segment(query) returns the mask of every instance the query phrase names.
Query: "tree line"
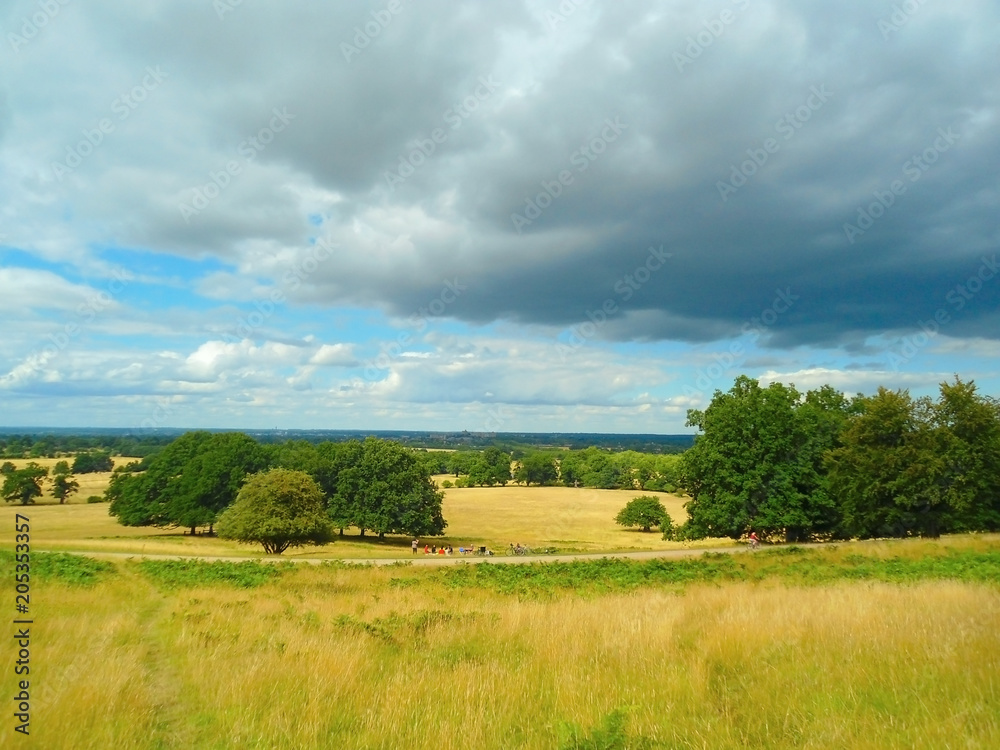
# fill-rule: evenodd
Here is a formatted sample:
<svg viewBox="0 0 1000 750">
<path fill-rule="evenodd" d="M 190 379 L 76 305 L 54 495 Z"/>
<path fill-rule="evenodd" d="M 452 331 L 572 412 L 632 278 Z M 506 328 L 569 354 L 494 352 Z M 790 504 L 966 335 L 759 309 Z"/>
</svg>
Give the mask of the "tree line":
<svg viewBox="0 0 1000 750">
<path fill-rule="evenodd" d="M 879 389 L 875 395 L 849 398 L 828 385 L 801 395 L 793 386 L 774 382 L 764 389 L 756 380 L 741 375 L 727 393 L 717 391 L 706 410 L 689 410 L 687 424 L 700 430 L 693 445 L 681 458 L 679 483 L 692 497 L 685 505 L 690 519 L 674 533 L 681 538 L 741 537 L 754 530 L 760 536 L 796 541 L 812 539 L 936 536 L 944 532 L 1000 531 L 1000 404 L 960 378 L 941 384 L 938 399 L 912 397 L 907 390 Z"/>
<path fill-rule="evenodd" d="M 109 512 L 125 526 L 181 526 L 194 533 L 201 527 L 211 533 L 221 513 L 235 501 L 247 478 L 280 469 L 305 474 L 316 486 L 329 522 L 342 533 L 349 527 L 357 527 L 363 537 L 367 533 L 437 535 L 447 527 L 441 512 L 442 496 L 413 451 L 391 441 L 370 437 L 362 441 L 310 443 L 302 440 L 264 446 L 241 432 L 213 433 L 194 431 L 183 435 L 146 460 L 115 470 L 105 496 L 110 501 Z M 296 484 L 285 476 L 282 482 Z"/>
<path fill-rule="evenodd" d="M 680 454 L 648 454 L 629 450 L 617 452 L 593 446 L 580 450 L 534 450 L 514 449 L 509 451 L 492 445 L 481 451 L 421 451 L 417 456 L 431 474 L 451 474 L 455 480 L 445 480 L 444 487 L 503 486 L 510 482 L 532 485 L 555 485 L 604 489 L 638 489 L 673 492 L 679 484 Z"/>
</svg>

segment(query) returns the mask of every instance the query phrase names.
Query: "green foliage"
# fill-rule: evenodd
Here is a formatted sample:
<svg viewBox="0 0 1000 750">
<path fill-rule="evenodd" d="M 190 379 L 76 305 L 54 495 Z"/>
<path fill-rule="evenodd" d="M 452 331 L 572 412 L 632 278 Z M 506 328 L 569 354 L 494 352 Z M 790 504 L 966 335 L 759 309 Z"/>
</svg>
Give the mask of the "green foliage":
<svg viewBox="0 0 1000 750">
<path fill-rule="evenodd" d="M 189 432 L 176 439 L 149 461 L 147 469 L 139 475 L 124 470 L 115 472 L 106 494 L 111 501 L 109 512 L 125 525 L 134 526 L 150 525 L 187 527 L 193 533 L 198 526 L 212 526 L 220 512 L 232 503 L 247 475 L 268 468 L 269 456 L 259 444 L 243 433 L 227 433 Z"/>
<path fill-rule="evenodd" d="M 86 502 L 89 504 L 94 504 L 98 503 L 107 502 L 107 498 L 97 495 L 92 495 L 87 497 Z"/>
<path fill-rule="evenodd" d="M 506 594 L 515 594 L 529 598 L 538 594 L 565 591 L 587 594 L 630 591 L 641 587 L 659 585 L 680 585 L 698 582 L 747 579 L 747 575 L 742 563 L 729 555 L 671 561 L 665 560 L 636 561 L 607 558 L 583 561 L 535 563 L 514 565 L 482 563 L 473 565 L 451 566 L 437 571 L 446 586 L 457 588 L 482 588 Z"/>
<path fill-rule="evenodd" d="M 775 382 L 764 390 L 756 380 L 740 375 L 728 393 L 716 392 L 706 411 L 690 410 L 687 423 L 702 430 L 693 447 L 682 456 L 681 483 L 692 496 L 686 507 L 690 516 L 683 535 L 690 537 L 719 536 L 739 538 L 753 529 L 766 536 L 781 534 L 790 542 L 833 532 L 838 523 L 837 509 L 827 491 L 823 469 L 823 453 L 836 444 L 842 421 L 847 417 L 847 404 L 841 395 L 829 387 L 807 394 L 804 401 L 794 387 Z"/>
<path fill-rule="evenodd" d="M 33 581 L 57 582 L 72 585 L 90 586 L 116 571 L 112 563 L 77 555 L 62 553 L 45 553 L 33 552 L 30 557 L 30 574 Z M 0 550 L 0 573 L 7 579 L 12 579 L 17 563 L 16 554 L 5 550 Z"/>
<path fill-rule="evenodd" d="M 510 454 L 496 447 L 491 446 L 483 451 L 469 469 L 469 480 L 471 484 L 483 486 L 505 485 L 512 478 L 511 471 L 511 458 Z"/>
<path fill-rule="evenodd" d="M 4 479 L 0 492 L 6 502 L 20 502 L 23 506 L 33 503 L 36 498 L 42 496 L 42 483 L 48 475 L 48 470 L 34 462 L 30 462 L 24 469 L 15 469 L 2 475 Z"/>
<path fill-rule="evenodd" d="M 591 728 L 589 732 L 584 731 L 579 725 L 567 721 L 560 725 L 561 742 L 559 750 L 639 750 L 655 746 L 649 738 L 633 737 L 626 732 L 627 714 L 626 709 L 618 708 L 605 715 L 597 726 Z"/>
<path fill-rule="evenodd" d="M 857 399 L 858 412 L 842 434 L 842 446 L 829 454 L 828 465 L 831 482 L 843 510 L 845 533 L 861 537 L 874 537 L 919 535 L 932 537 L 946 531 L 1000 530 L 1000 404 L 977 394 L 975 385 L 956 378 L 954 383 L 941 383 L 939 401 L 911 398 L 907 391 L 891 392 L 881 387 L 876 395 Z"/>
<path fill-rule="evenodd" d="M 143 575 L 162 587 L 171 589 L 221 585 L 242 588 L 253 588 L 278 578 L 293 569 L 293 563 L 275 564 L 246 561 L 242 562 L 181 560 L 141 560 L 138 566 Z"/>
<path fill-rule="evenodd" d="M 325 510 L 323 494 L 317 483 L 305 472 L 283 469 L 273 469 L 266 472 L 252 475 L 240 491 L 235 502 L 223 512 L 218 521 L 218 533 L 221 538 L 234 539 L 243 543 L 260 543 L 268 554 L 280 554 L 288 548 L 310 544 L 321 545 L 332 540 L 330 523 Z"/>
<path fill-rule="evenodd" d="M 71 473 L 78 474 L 105 472 L 112 471 L 114 467 L 113 460 L 109 452 L 105 451 L 94 451 L 88 452 L 80 453 L 75 457 Z"/>
<path fill-rule="evenodd" d="M 52 481 L 53 484 L 52 491 L 53 496 L 57 498 L 62 505 L 70 496 L 79 490 L 79 483 L 71 476 L 69 466 L 66 461 L 60 461 L 54 466 Z"/>
<path fill-rule="evenodd" d="M 339 472 L 336 493 L 330 500 L 328 511 L 331 519 L 336 527 L 357 526 L 363 534 L 369 529 L 383 536 L 388 533 L 400 533 L 410 535 L 440 535 L 447 525 L 442 516 L 443 493 L 437 490 L 426 469 L 414 456 L 410 450 L 397 443 L 370 437 L 354 448 L 353 463 Z"/>
<path fill-rule="evenodd" d="M 533 483 L 537 485 L 545 485 L 554 484 L 558 478 L 558 472 L 555 460 L 551 455 L 539 452 L 535 452 L 526 455 L 521 459 L 513 477 L 515 481 L 523 483 L 527 486 Z"/>
<path fill-rule="evenodd" d="M 649 532 L 654 525 L 672 529 L 672 522 L 667 511 L 658 498 L 651 496 L 643 495 L 630 500 L 616 516 L 615 521 L 618 525 L 629 527 L 640 526 L 644 532 Z"/>
</svg>

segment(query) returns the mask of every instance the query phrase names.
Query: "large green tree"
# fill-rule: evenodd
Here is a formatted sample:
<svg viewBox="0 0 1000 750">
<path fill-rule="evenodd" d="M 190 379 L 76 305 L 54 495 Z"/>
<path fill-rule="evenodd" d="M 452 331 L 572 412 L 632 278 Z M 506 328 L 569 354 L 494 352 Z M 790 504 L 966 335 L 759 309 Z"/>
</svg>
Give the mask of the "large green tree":
<svg viewBox="0 0 1000 750">
<path fill-rule="evenodd" d="M 3 474 L 4 480 L 0 492 L 6 502 L 19 502 L 23 505 L 32 504 L 37 497 L 42 496 L 42 483 L 48 475 L 48 470 L 35 462 L 31 462 L 23 468 L 11 470 Z"/>
<path fill-rule="evenodd" d="M 469 469 L 469 480 L 472 484 L 485 486 L 504 485 L 511 480 L 511 457 L 509 453 L 495 446 L 490 446 L 482 451 L 478 458 Z"/>
<path fill-rule="evenodd" d="M 540 452 L 526 454 L 520 461 L 514 473 L 514 479 L 528 486 L 533 483 L 537 485 L 554 484 L 558 478 L 558 472 L 554 458 L 550 455 Z"/>
<path fill-rule="evenodd" d="M 218 519 L 218 533 L 221 538 L 234 539 L 242 543 L 260 543 L 268 554 L 280 554 L 289 548 L 308 544 L 321 545 L 331 541 L 330 521 L 326 513 L 322 490 L 312 477 L 305 472 L 279 468 L 250 476 L 239 492 L 234 503 L 223 511 Z"/>
<path fill-rule="evenodd" d="M 692 447 L 682 456 L 681 481 L 692 497 L 686 505 L 689 520 L 680 533 L 691 537 L 714 536 L 738 538 L 753 530 L 768 536 L 781 535 L 790 542 L 830 532 L 838 525 L 834 501 L 823 492 L 822 455 L 835 438 L 837 417 L 847 408 L 845 403 L 823 390 L 803 399 L 795 387 L 776 382 L 763 389 L 755 379 L 740 375 L 726 394 L 717 390 L 706 410 L 689 410 L 688 424 L 701 430 Z"/>
<path fill-rule="evenodd" d="M 72 469 L 73 473 L 77 474 L 103 472 L 112 471 L 114 466 L 112 458 L 109 451 L 91 451 L 79 453 L 75 458 Z"/>
<path fill-rule="evenodd" d="M 653 496 L 644 495 L 631 499 L 616 516 L 615 521 L 618 525 L 629 527 L 641 527 L 643 532 L 649 532 L 653 526 L 669 527 L 672 523 L 668 513 L 660 500 Z"/>
<path fill-rule="evenodd" d="M 212 527 L 219 513 L 234 500 L 246 476 L 268 468 L 268 453 L 250 437 L 242 433 L 187 432 L 151 458 L 144 473 L 114 474 L 106 496 L 112 501 L 108 512 L 125 525 L 183 526 L 194 534 L 198 527 Z"/>
<path fill-rule="evenodd" d="M 436 489 L 427 470 L 414 456 L 410 450 L 395 442 L 369 437 L 357 447 L 356 462 L 338 473 L 337 492 L 329 507 L 330 518 L 338 526 L 357 526 L 363 536 L 369 529 L 383 538 L 386 533 L 404 533 L 410 535 L 440 535 L 447 525 L 442 516 L 443 493 Z"/>
<path fill-rule="evenodd" d="M 946 472 L 945 459 L 940 449 L 940 437 L 933 428 L 933 408 L 929 399 L 913 399 L 907 390 L 891 391 L 880 387 L 876 395 L 856 399 L 860 412 L 849 421 L 841 436 L 841 445 L 829 454 L 829 485 L 841 508 L 845 530 L 850 536 L 871 537 L 921 535 L 938 536 L 948 507 L 942 488 Z"/>
<path fill-rule="evenodd" d="M 955 382 L 940 384 L 940 398 L 935 407 L 934 416 L 935 425 L 939 431 L 939 449 L 945 458 L 943 489 L 946 503 L 953 511 L 948 530 L 961 531 L 992 531 L 1000 529 L 1000 403 L 979 394 L 973 382 L 964 382 L 956 377 Z"/>
</svg>

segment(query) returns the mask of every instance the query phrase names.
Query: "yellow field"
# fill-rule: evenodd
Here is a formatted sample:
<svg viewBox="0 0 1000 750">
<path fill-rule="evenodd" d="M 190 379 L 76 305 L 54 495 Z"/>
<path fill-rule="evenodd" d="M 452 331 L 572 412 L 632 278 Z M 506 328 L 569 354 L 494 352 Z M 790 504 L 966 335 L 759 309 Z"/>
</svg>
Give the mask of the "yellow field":
<svg viewBox="0 0 1000 750">
<path fill-rule="evenodd" d="M 79 490 L 69 497 L 68 503 L 85 503 L 88 497 L 94 495 L 102 496 L 109 484 L 112 472 L 96 472 L 92 473 L 74 475 L 74 479 L 79 483 Z M 16 459 L 0 459 L 0 464 L 9 461 L 18 469 L 24 468 L 28 464 L 33 462 L 47 469 L 51 472 L 55 465 L 60 461 L 65 461 L 72 467 L 74 458 L 71 456 L 58 458 Z M 44 495 L 38 500 L 38 504 L 47 503 L 59 503 L 51 494 L 51 482 L 47 480 L 43 485 Z M 141 460 L 137 458 L 121 457 L 113 457 L 114 467 Z"/>
<path fill-rule="evenodd" d="M 457 550 L 461 546 L 488 546 L 500 553 L 513 541 L 536 548 L 555 547 L 561 552 L 587 552 L 621 550 L 674 549 L 683 545 L 663 541 L 659 533 L 625 529 L 613 523 L 615 515 L 631 499 L 639 494 L 658 495 L 677 524 L 685 520 L 681 497 L 664 493 L 641 493 L 637 491 L 599 490 L 558 487 L 523 487 L 512 485 L 506 487 L 446 489 L 442 512 L 449 525 L 444 536 L 421 541 L 450 544 Z M 33 544 L 39 549 L 100 552 L 261 557 L 263 549 L 200 535 L 191 538 L 184 529 L 131 528 L 122 526 L 107 513 L 108 503 L 88 504 L 77 501 L 63 505 L 42 502 L 28 507 L 27 513 L 31 519 Z M 287 551 L 284 558 L 333 558 L 410 557 L 410 538 L 392 537 L 381 543 L 371 536 L 359 540 L 356 530 L 348 530 L 347 536 L 323 548 L 307 547 Z M 7 518 L 25 509 L 21 506 L 0 507 L 0 523 L 7 524 Z M 14 539 L 0 535 L 0 548 L 11 548 Z M 705 544 L 730 544 L 717 540 Z"/>
<path fill-rule="evenodd" d="M 33 594 L 32 733 L 29 741 L 13 735 L 11 712 L 0 725 L 0 748 L 186 748 L 553 749 L 569 747 L 566 721 L 590 731 L 615 709 L 625 710 L 630 743 L 600 747 L 794 748 L 989 748 L 1000 746 L 1000 592 L 995 586 L 942 582 L 896 585 L 869 583 L 809 587 L 740 583 L 691 586 L 682 591 L 648 588 L 629 594 L 582 597 L 569 593 L 536 600 L 440 585 L 428 569 L 298 569 L 278 582 L 251 591 L 216 587 L 161 589 L 130 565 L 118 564 L 118 575 L 89 589 L 54 583 L 36 587 Z M 3 674 L 12 675 L 12 649 L 3 650 Z M 393 585 L 402 574 L 415 585 Z M 6 597 L 13 587 L 6 579 L 0 586 Z"/>
</svg>

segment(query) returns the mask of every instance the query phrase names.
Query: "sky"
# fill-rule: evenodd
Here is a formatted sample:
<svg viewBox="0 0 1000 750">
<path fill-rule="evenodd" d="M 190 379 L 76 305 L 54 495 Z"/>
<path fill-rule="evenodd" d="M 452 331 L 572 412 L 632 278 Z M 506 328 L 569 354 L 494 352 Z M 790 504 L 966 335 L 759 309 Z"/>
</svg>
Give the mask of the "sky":
<svg viewBox="0 0 1000 750">
<path fill-rule="evenodd" d="M 993 0 L 554 0 L 325 2 L 300 0 L 3 0 L 0 8 L 0 426 L 294 428 L 571 432 L 684 433 L 687 409 L 703 408 L 741 374 L 808 390 L 829 384 L 851 395 L 884 387 L 928 396 L 957 374 L 1000 396 L 1000 4 Z"/>
</svg>

